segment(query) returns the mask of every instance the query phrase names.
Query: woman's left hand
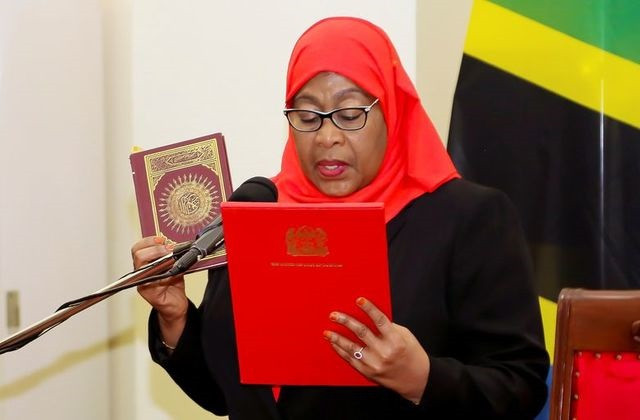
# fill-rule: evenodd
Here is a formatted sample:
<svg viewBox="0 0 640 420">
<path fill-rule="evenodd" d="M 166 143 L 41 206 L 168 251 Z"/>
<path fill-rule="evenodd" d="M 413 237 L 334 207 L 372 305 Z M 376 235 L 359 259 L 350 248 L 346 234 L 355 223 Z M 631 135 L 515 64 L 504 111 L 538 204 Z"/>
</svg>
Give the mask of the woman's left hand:
<svg viewBox="0 0 640 420">
<path fill-rule="evenodd" d="M 355 333 L 364 345 L 359 344 L 333 331 L 325 331 L 324 335 L 338 354 L 353 367 L 369 379 L 395 391 L 407 399 L 416 404 L 420 402 L 427 383 L 430 366 L 429 357 L 414 335 L 406 328 L 391 322 L 388 317 L 369 301 L 363 298 L 358 298 L 356 303 L 371 319 L 379 331 L 373 332 L 365 325 L 349 315 L 339 312 L 330 313 L 330 320 L 343 325 Z"/>
</svg>

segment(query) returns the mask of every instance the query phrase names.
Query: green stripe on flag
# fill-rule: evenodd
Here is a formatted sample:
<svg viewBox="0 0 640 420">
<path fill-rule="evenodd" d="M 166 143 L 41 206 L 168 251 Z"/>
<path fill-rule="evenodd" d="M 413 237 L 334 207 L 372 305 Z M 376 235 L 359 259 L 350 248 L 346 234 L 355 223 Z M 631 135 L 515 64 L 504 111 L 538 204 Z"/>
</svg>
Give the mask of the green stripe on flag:
<svg viewBox="0 0 640 420">
<path fill-rule="evenodd" d="M 640 64 L 640 24 L 638 20 L 640 16 L 640 1 L 636 0 L 492 0 L 490 1 L 592 45 Z"/>
</svg>

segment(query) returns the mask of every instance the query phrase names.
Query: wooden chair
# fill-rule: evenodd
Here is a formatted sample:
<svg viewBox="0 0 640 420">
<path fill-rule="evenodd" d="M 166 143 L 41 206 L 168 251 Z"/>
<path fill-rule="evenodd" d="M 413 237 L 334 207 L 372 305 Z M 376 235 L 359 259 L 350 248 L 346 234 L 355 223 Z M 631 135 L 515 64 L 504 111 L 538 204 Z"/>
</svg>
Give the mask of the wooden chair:
<svg viewBox="0 0 640 420">
<path fill-rule="evenodd" d="M 550 419 L 586 420 L 593 419 L 640 419 L 640 290 L 611 291 L 603 290 L 562 289 L 558 301 L 555 353 L 554 358 L 550 407 Z"/>
</svg>

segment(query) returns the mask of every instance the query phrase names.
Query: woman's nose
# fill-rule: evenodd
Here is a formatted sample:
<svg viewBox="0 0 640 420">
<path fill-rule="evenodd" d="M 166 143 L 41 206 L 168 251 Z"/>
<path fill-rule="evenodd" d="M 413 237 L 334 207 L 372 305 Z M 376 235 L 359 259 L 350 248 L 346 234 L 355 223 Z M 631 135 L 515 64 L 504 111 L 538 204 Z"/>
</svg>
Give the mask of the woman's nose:
<svg viewBox="0 0 640 420">
<path fill-rule="evenodd" d="M 336 126 L 330 118 L 324 118 L 321 126 L 316 133 L 316 137 L 315 139 L 317 143 L 325 147 L 330 147 L 336 144 L 340 144 L 344 142 L 345 138 L 344 136 L 345 132 Z"/>
</svg>

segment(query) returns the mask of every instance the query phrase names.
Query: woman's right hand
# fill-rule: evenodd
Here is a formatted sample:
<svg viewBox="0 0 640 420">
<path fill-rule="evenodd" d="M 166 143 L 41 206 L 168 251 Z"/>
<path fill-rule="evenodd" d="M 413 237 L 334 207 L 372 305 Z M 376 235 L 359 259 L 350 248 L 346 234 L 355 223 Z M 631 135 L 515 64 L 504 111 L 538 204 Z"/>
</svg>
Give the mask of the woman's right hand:
<svg viewBox="0 0 640 420">
<path fill-rule="evenodd" d="M 184 276 L 176 276 L 168 279 L 137 286 L 139 294 L 157 310 L 163 343 L 174 348 L 178 341 L 186 323 L 187 312 L 189 303 L 185 291 Z M 166 244 L 164 237 L 150 236 L 141 239 L 132 246 L 131 251 L 134 266 L 136 269 L 171 252 L 173 248 L 173 244 Z"/>
</svg>

